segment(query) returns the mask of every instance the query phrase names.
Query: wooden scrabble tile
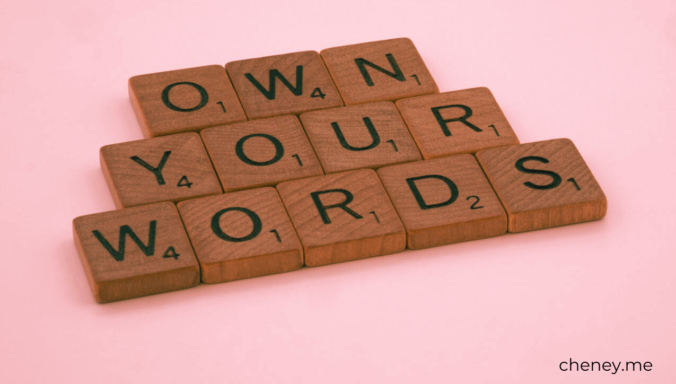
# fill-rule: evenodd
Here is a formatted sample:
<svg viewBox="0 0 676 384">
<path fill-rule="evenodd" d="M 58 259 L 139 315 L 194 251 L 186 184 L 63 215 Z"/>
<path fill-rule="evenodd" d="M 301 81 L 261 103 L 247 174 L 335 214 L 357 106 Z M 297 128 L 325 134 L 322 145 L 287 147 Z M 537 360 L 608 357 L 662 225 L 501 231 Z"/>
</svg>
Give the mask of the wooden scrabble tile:
<svg viewBox="0 0 676 384">
<path fill-rule="evenodd" d="M 392 102 L 379 102 L 362 105 L 330 109 L 305 113 L 301 115 L 301 121 L 315 150 L 323 168 L 326 173 L 332 173 L 363 168 L 374 168 L 386 165 L 419 160 L 421 156 L 409 132 L 398 111 Z"/>
<path fill-rule="evenodd" d="M 287 114 L 299 114 L 306 111 L 343 106 L 343 102 L 318 53 L 314 51 L 305 51 L 280 55 L 230 62 L 225 65 L 227 71 L 249 119 L 256 119 Z"/>
<path fill-rule="evenodd" d="M 247 119 L 224 68 L 219 65 L 206 66 L 135 76 L 129 79 L 129 94 L 131 102 L 143 132 L 146 138 L 198 130 L 207 127 L 243 121 Z"/>
<path fill-rule="evenodd" d="M 466 154 L 385 167 L 377 171 L 407 231 L 408 248 L 413 249 L 425 248 L 501 235 L 507 231 L 507 216 L 501 204 L 473 155 Z"/>
<path fill-rule="evenodd" d="M 301 244 L 275 188 L 261 188 L 187 201 L 179 203 L 178 208 L 185 225 L 201 267 L 202 281 L 206 283 L 217 283 L 291 271 L 301 268 L 303 264 L 303 250 Z"/>
<path fill-rule="evenodd" d="M 73 233 L 75 242 L 95 299 L 99 302 L 109 302 L 192 287 L 199 284 L 200 269 L 189 240 L 175 206 L 171 203 L 166 202 L 78 217 L 73 220 Z"/>
<path fill-rule="evenodd" d="M 297 117 L 292 115 L 278 117 L 253 121 L 220 127 L 216 127 L 203 130 L 201 134 L 209 154 L 225 191 L 232 191 L 264 186 L 273 186 L 282 181 L 325 174 Z"/>
<path fill-rule="evenodd" d="M 103 146 L 100 151 L 100 160 L 102 169 L 117 208 L 129 207 L 165 201 L 177 202 L 182 200 L 223 193 L 221 187 L 199 134 L 193 132 Z"/>
<path fill-rule="evenodd" d="M 520 232 L 601 219 L 605 216 L 607 209 L 607 200 L 602 190 L 575 146 L 568 138 L 552 140 L 490 149 L 478 152 L 477 158 L 508 214 L 510 232 Z"/>
<path fill-rule="evenodd" d="M 277 189 L 303 245 L 305 256 L 305 266 L 317 266 L 394 253 L 404 250 L 406 246 L 406 237 L 405 230 L 374 170 L 367 169 L 291 181 L 278 184 Z"/>
<path fill-rule="evenodd" d="M 399 100 L 396 104 L 414 139 L 421 151 L 423 158 L 427 159 L 465 153 L 474 153 L 480 150 L 499 146 L 519 144 L 519 141 L 492 94 L 487 88 L 474 88 L 464 90 Z"/>
<path fill-rule="evenodd" d="M 346 105 L 350 105 L 387 100 L 392 101 L 403 98 L 434 93 L 439 93 L 438 88 L 412 41 L 406 37 L 395 39 L 329 48 L 321 51 L 321 55 Z"/>
</svg>

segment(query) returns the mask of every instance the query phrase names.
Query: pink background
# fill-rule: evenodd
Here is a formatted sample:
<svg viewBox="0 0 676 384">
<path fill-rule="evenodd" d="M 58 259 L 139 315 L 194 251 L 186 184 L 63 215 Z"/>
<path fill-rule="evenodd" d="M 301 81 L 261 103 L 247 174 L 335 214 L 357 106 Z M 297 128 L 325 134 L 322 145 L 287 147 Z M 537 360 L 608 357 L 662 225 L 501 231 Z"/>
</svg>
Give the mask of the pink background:
<svg viewBox="0 0 676 384">
<path fill-rule="evenodd" d="M 0 234 L 0 381 L 4 383 L 262 383 L 450 383 L 676 383 L 676 332 L 674 323 L 676 291 L 676 170 L 676 2 L 665 1 L 561 1 L 555 4 L 538 1 L 446 2 L 388 1 L 205 2 L 73 1 L 3 1 L 0 17 L 0 157 Z M 442 92 L 485 85 L 492 90 L 522 142 L 567 137 L 575 142 L 609 198 L 609 212 L 602 221 L 392 255 L 225 284 L 204 285 L 188 290 L 104 305 L 94 303 L 72 240 L 71 221 L 76 216 L 115 209 L 97 160 L 100 146 L 143 138 L 127 97 L 127 79 L 133 75 L 403 36 L 413 39 Z M 557 366 L 572 357 L 576 361 L 651 361 L 652 372 L 561 372 Z"/>
</svg>

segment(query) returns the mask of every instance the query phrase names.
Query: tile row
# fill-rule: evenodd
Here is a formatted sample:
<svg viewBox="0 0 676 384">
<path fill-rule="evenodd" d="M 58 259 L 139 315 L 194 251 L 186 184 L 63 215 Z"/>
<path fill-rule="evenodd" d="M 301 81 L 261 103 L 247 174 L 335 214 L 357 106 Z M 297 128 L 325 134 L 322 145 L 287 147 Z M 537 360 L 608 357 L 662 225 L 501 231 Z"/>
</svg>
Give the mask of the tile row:
<svg viewBox="0 0 676 384">
<path fill-rule="evenodd" d="M 412 41 L 406 38 L 400 38 L 325 49 L 320 52 L 307 51 L 229 62 L 224 66 L 214 65 L 135 76 L 129 79 L 129 96 L 146 138 L 185 132 L 196 131 L 209 127 L 290 114 L 298 115 L 309 111 L 381 101 L 392 101 L 415 96 L 438 93 L 438 88 Z"/>
<path fill-rule="evenodd" d="M 299 116 L 287 115 L 207 128 L 198 133 L 189 132 L 106 146 L 100 150 L 101 165 L 118 209 L 165 201 L 177 202 L 186 199 L 257 187 L 271 186 L 289 180 L 366 168 L 376 169 L 383 166 L 466 153 L 473 154 L 482 149 L 519 144 L 518 139 L 488 88 L 470 89 L 403 99 L 396 102 L 385 101 L 306 112 Z"/>
<path fill-rule="evenodd" d="M 74 237 L 94 295 L 98 302 L 107 302 L 195 286 L 200 282 L 217 283 L 295 270 L 304 266 L 317 266 L 398 252 L 407 248 L 418 249 L 501 235 L 508 231 L 519 232 L 600 219 L 606 214 L 607 203 L 603 192 L 573 143 L 565 138 L 547 141 L 485 149 L 474 155 L 465 154 L 377 167 L 302 178 L 279 183 L 276 188 L 262 187 L 191 199 L 174 204 L 165 202 L 79 217 L 73 221 Z M 158 183 L 162 179 L 167 183 L 181 177 L 181 172 L 161 173 L 162 164 L 147 167 Z"/>
<path fill-rule="evenodd" d="M 418 249 L 598 219 L 606 215 L 606 197 L 573 144 L 563 139 L 521 145 L 489 89 L 481 88 L 441 93 L 412 42 L 408 38 L 375 42 L 247 60 L 133 77 L 129 82 L 130 99 L 147 140 L 109 145 L 101 149 L 101 166 L 119 210 L 75 218 L 73 225 L 75 241 L 96 300 L 107 302 L 195 286 L 200 282 L 217 283 L 398 252 L 406 248 Z"/>
</svg>

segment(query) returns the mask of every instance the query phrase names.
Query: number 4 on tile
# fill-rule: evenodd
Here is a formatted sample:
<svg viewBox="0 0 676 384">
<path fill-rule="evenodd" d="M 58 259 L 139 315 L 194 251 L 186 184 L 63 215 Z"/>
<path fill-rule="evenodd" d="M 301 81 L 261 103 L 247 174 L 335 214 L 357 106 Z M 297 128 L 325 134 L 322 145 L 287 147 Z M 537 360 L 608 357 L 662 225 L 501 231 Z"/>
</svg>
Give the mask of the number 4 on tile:
<svg viewBox="0 0 676 384">
<path fill-rule="evenodd" d="M 187 176 L 184 175 L 179 181 L 177 185 L 177 187 L 185 187 L 192 188 L 190 187 L 194 184 L 188 180 Z"/>
<path fill-rule="evenodd" d="M 311 96 L 312 98 L 319 97 L 322 99 L 324 99 L 326 95 L 323 93 L 319 87 L 316 87 L 311 94 Z"/>
<path fill-rule="evenodd" d="M 176 253 L 176 252 L 173 246 L 170 246 L 165 252 L 163 255 L 163 258 L 172 258 L 176 260 L 177 260 L 180 255 L 181 254 Z"/>
</svg>

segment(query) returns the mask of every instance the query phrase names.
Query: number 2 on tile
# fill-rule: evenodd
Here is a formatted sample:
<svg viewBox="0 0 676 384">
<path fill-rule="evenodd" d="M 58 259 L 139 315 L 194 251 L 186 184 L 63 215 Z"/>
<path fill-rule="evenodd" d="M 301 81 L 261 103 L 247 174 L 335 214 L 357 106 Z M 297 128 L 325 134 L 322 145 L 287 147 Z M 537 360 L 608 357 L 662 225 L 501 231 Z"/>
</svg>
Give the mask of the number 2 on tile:
<svg viewBox="0 0 676 384">
<path fill-rule="evenodd" d="M 477 206 L 478 202 L 479 204 L 480 198 L 477 196 L 473 195 L 466 198 L 466 200 L 475 199 L 474 203 L 470 206 L 470 209 L 473 210 L 484 208 L 484 206 Z"/>
</svg>

